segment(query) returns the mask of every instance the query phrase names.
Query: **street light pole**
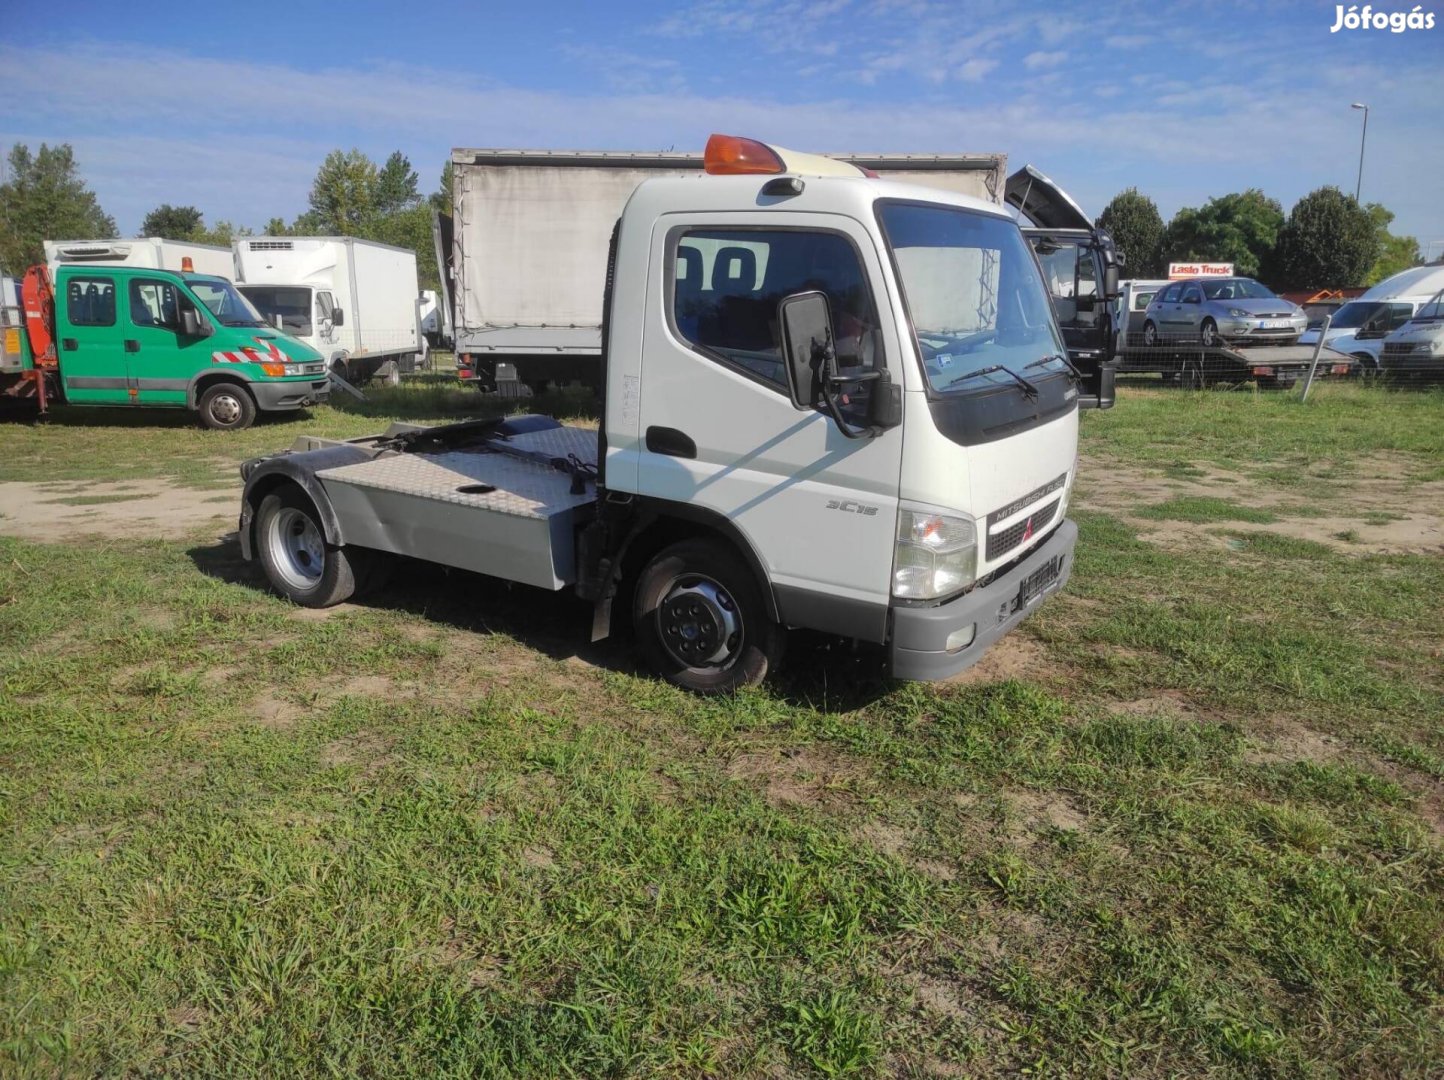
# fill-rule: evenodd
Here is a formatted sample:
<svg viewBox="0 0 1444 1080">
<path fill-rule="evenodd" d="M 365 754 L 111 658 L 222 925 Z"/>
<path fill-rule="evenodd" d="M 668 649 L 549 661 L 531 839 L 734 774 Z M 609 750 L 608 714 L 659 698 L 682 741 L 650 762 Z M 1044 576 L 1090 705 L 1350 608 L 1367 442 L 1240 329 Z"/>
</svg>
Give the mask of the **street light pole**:
<svg viewBox="0 0 1444 1080">
<path fill-rule="evenodd" d="M 1363 126 L 1361 134 L 1361 141 L 1358 174 L 1358 178 L 1356 182 L 1356 203 L 1359 202 L 1361 190 L 1362 174 L 1369 108 L 1365 103 L 1352 103 L 1351 109 L 1362 109 L 1364 113 Z"/>
</svg>

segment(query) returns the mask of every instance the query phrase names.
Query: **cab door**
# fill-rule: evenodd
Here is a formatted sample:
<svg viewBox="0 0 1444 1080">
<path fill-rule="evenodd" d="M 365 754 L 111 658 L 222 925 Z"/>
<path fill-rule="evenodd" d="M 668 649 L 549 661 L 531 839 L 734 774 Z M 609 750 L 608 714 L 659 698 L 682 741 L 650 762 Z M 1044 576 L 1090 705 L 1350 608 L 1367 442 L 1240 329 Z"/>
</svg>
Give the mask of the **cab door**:
<svg viewBox="0 0 1444 1080">
<path fill-rule="evenodd" d="M 902 446 L 901 425 L 872 438 L 849 439 L 828 416 L 817 410 L 796 410 L 790 399 L 780 345 L 777 305 L 784 296 L 819 289 L 828 296 L 840 366 L 889 367 L 895 385 L 902 386 L 901 351 L 889 297 L 877 294 L 883 266 L 871 236 L 850 217 L 810 214 L 664 215 L 652 238 L 639 396 L 637 492 L 736 530 L 767 571 L 785 619 L 804 625 L 825 607 L 827 624 L 858 637 L 882 640 L 890 597 Z M 869 382 L 850 395 L 849 409 L 865 414 Z"/>
<path fill-rule="evenodd" d="M 62 278 L 64 295 L 57 298 L 56 310 L 59 371 L 67 402 L 79 404 L 130 404 L 126 361 L 117 309 L 117 274 L 89 270 Z"/>
<path fill-rule="evenodd" d="M 191 378 L 210 363 L 212 349 L 207 338 L 188 336 L 182 332 L 181 311 L 194 308 L 203 325 L 207 318 L 183 290 L 170 280 L 137 276 L 130 279 L 126 290 L 125 347 L 129 380 L 140 404 L 185 407 Z"/>
</svg>

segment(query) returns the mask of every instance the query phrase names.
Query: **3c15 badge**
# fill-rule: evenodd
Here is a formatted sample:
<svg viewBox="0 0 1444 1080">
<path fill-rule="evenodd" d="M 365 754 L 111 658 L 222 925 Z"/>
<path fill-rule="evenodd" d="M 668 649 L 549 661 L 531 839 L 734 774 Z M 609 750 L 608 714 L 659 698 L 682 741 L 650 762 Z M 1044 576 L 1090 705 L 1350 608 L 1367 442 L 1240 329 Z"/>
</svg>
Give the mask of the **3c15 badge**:
<svg viewBox="0 0 1444 1080">
<path fill-rule="evenodd" d="M 858 514 L 864 516 L 875 516 L 880 508 L 876 506 L 871 506 L 848 500 L 829 500 L 826 505 L 826 509 Z"/>
</svg>

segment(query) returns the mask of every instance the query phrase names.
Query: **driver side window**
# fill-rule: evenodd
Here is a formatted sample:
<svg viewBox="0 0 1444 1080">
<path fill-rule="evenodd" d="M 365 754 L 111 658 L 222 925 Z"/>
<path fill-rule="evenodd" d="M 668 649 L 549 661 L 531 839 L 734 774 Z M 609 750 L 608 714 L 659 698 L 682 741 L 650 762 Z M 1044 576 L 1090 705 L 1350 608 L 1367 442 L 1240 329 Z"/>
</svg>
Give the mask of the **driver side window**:
<svg viewBox="0 0 1444 1080">
<path fill-rule="evenodd" d="M 700 353 L 786 395 L 787 379 L 782 360 L 778 305 L 787 295 L 816 290 L 827 295 L 839 367 L 873 367 L 882 364 L 878 313 L 857 251 L 844 235 L 819 230 L 703 229 L 686 231 L 673 239 L 670 314 L 675 333 Z M 866 397 L 866 388 L 852 398 Z"/>
<path fill-rule="evenodd" d="M 1201 303 L 1202 297 L 1201 290 L 1196 286 L 1190 286 L 1184 290 L 1181 299 L 1181 303 L 1192 304 L 1196 304 Z"/>
</svg>

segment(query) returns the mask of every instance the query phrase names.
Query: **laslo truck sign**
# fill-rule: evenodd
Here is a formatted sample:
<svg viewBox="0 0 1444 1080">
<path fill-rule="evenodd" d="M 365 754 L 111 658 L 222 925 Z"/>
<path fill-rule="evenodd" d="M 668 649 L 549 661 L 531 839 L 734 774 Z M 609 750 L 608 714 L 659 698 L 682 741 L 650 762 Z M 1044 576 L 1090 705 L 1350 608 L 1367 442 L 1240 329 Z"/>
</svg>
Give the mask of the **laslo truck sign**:
<svg viewBox="0 0 1444 1080">
<path fill-rule="evenodd" d="M 1234 276 L 1234 263 L 1198 262 L 1170 262 L 1168 270 L 1169 280 L 1202 277 L 1229 277 Z"/>
</svg>

